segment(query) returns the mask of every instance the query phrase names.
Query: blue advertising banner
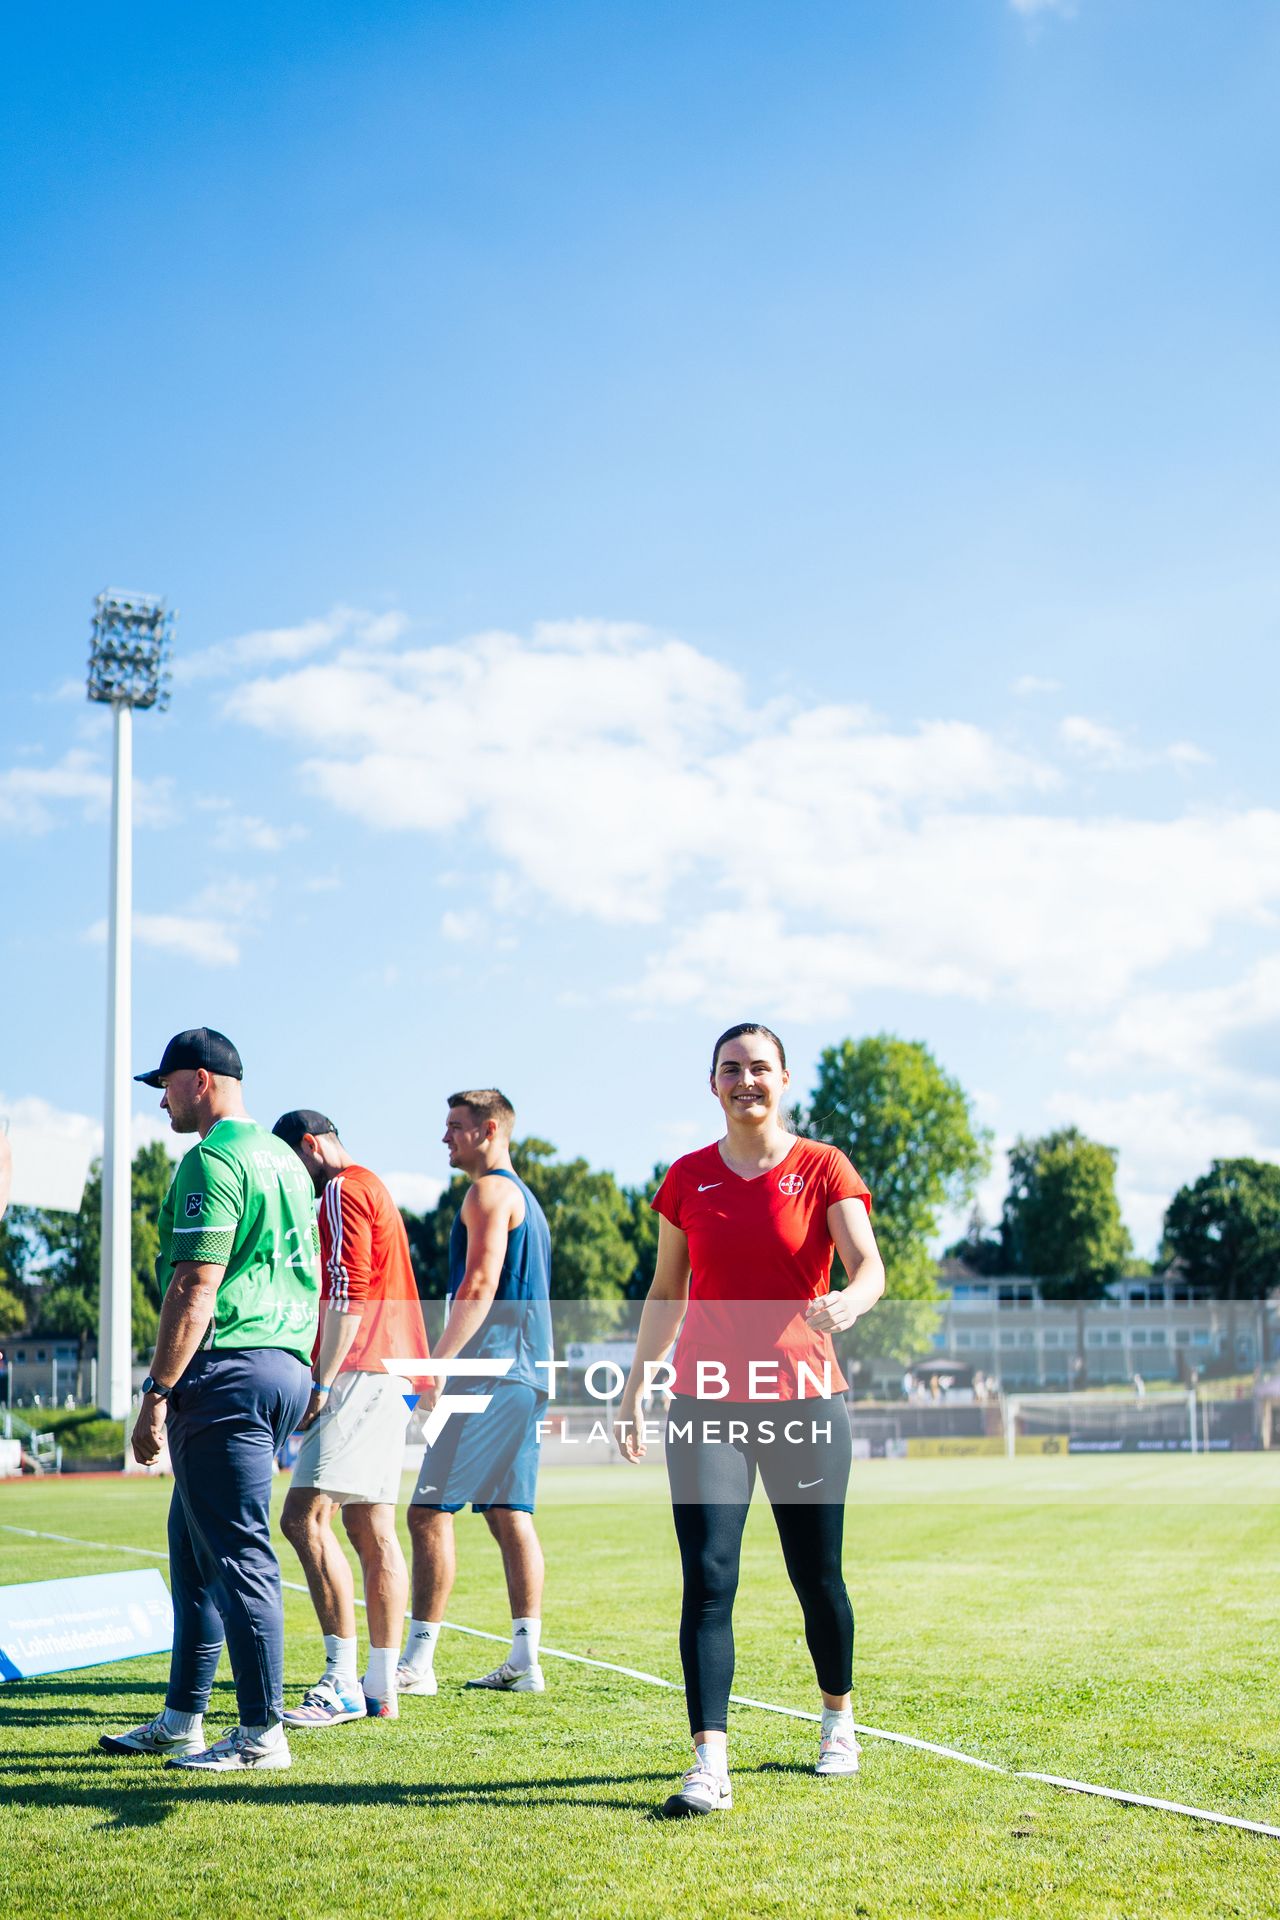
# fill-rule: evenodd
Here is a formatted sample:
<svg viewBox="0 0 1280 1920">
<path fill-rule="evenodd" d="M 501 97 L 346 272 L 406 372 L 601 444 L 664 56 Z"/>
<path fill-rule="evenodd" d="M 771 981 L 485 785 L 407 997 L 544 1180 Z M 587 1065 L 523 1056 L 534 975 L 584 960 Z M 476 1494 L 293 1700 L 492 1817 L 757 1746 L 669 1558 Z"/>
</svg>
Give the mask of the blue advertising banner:
<svg viewBox="0 0 1280 1920">
<path fill-rule="evenodd" d="M 33 1677 L 171 1649 L 174 1617 L 168 1590 L 157 1569 L 55 1580 L 0 1587 L 0 1681 Z"/>
</svg>

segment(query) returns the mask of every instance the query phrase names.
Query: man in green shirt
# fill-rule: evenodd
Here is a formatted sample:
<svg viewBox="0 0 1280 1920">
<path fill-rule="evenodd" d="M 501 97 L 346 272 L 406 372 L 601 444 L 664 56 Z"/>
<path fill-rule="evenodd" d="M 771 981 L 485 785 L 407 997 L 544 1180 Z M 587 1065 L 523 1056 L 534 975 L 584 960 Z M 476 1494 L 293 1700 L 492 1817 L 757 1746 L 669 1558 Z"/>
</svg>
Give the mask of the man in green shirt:
<svg viewBox="0 0 1280 1920">
<path fill-rule="evenodd" d="M 170 1573 L 175 1622 L 169 1686 L 163 1713 L 141 1726 L 99 1742 L 108 1752 L 162 1754 L 170 1765 L 211 1772 L 288 1767 L 291 1758 L 283 1730 L 283 1610 L 279 1568 L 270 1538 L 270 1497 L 275 1454 L 302 1417 L 311 1393 L 310 1358 L 318 1321 L 319 1251 L 312 1184 L 296 1155 L 244 1113 L 241 1057 L 224 1034 L 199 1027 L 171 1039 L 158 1068 L 136 1078 L 163 1091 L 161 1103 L 175 1132 L 201 1136 L 178 1167 L 160 1211 L 158 1275 L 163 1294 L 155 1354 L 132 1439 L 134 1456 L 145 1465 L 158 1457 L 167 1430 L 175 1487 L 169 1515 Z M 225 1638 L 235 1680 L 240 1723 L 223 1739 L 206 1746 L 201 1725 Z"/>
</svg>

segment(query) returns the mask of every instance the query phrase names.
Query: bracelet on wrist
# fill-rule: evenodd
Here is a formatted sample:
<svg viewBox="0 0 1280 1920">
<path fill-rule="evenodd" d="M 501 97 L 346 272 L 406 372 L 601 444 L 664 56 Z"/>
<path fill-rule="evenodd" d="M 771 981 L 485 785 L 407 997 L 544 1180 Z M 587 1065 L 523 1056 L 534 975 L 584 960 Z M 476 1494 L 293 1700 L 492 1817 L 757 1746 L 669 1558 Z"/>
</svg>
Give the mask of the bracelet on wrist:
<svg viewBox="0 0 1280 1920">
<path fill-rule="evenodd" d="M 312 1392 L 322 1395 L 328 1395 L 331 1391 L 331 1384 L 326 1384 L 313 1380 L 312 1387 Z"/>
</svg>

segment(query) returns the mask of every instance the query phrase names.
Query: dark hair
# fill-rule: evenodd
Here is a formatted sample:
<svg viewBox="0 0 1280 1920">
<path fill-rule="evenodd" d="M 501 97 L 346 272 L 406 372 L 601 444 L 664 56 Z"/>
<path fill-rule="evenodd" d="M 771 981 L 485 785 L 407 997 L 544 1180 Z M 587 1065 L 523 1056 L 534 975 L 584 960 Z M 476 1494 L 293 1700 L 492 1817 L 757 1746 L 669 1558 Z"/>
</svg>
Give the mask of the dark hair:
<svg viewBox="0 0 1280 1920">
<path fill-rule="evenodd" d="M 725 1044 L 740 1037 L 751 1034 L 763 1035 L 776 1048 L 781 1065 L 785 1071 L 786 1063 L 785 1050 L 782 1041 L 771 1029 L 758 1022 L 745 1022 L 731 1027 L 720 1035 L 714 1046 L 711 1073 L 713 1079 L 717 1070 L 719 1052 Z"/>
<path fill-rule="evenodd" d="M 467 1107 L 474 1119 L 483 1124 L 492 1119 L 496 1122 L 500 1132 L 509 1134 L 514 1126 L 515 1112 L 511 1103 L 501 1091 L 495 1088 L 458 1091 L 448 1096 L 447 1104 L 448 1108 Z"/>
</svg>

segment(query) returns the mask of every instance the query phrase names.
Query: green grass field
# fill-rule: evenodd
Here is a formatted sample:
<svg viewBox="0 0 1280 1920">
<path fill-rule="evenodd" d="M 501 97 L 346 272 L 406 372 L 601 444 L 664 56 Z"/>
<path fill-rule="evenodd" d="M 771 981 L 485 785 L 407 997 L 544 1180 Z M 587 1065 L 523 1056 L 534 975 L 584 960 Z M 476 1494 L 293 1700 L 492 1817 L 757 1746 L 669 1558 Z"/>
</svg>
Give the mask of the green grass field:
<svg viewBox="0 0 1280 1920">
<path fill-rule="evenodd" d="M 97 1734 L 147 1718 L 160 1704 L 167 1661 L 159 1657 L 0 1687 L 0 1911 L 10 1920 L 54 1915 L 526 1915 L 648 1920 L 657 1915 L 1259 1915 L 1276 1914 L 1280 1841 L 1071 1794 L 870 1739 L 857 1780 L 814 1779 L 815 1728 L 750 1708 L 734 1709 L 734 1813 L 671 1826 L 651 1816 L 687 1761 L 681 1697 L 617 1675 L 548 1658 L 546 1696 L 480 1696 L 457 1687 L 499 1657 L 493 1643 L 446 1633 L 437 1660 L 441 1694 L 405 1701 L 399 1724 L 354 1725 L 293 1739 L 293 1770 L 259 1777 L 191 1778 L 95 1752 Z M 1279 1462 L 1261 1456 L 868 1463 L 855 1471 L 846 1565 L 859 1623 L 855 1702 L 858 1721 L 944 1743 L 1010 1768 L 1048 1772 L 1280 1824 Z M 652 1473 L 548 1471 L 539 1519 L 548 1558 L 548 1644 L 677 1678 L 678 1565 L 661 1488 Z M 24 1539 L 2 1525 L 163 1549 L 167 1483 L 67 1480 L 0 1488 L 0 1584 L 161 1563 L 115 1551 Z M 812 1677 L 767 1509 L 752 1513 L 738 1607 L 738 1691 L 784 1705 L 813 1707 Z M 501 1632 L 506 1611 L 497 1555 L 481 1522 L 463 1518 L 453 1621 Z M 287 1593 L 288 1682 L 299 1690 L 319 1673 L 318 1642 L 307 1599 Z M 207 1723 L 219 1730 L 237 1717 L 225 1683 Z M 285 1579 L 301 1579 L 292 1551 L 279 1543 Z"/>
</svg>

